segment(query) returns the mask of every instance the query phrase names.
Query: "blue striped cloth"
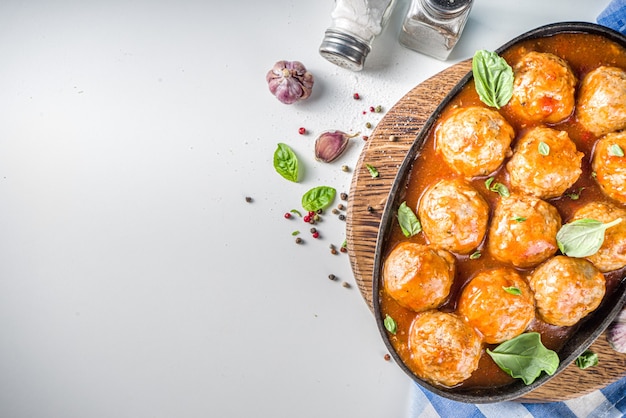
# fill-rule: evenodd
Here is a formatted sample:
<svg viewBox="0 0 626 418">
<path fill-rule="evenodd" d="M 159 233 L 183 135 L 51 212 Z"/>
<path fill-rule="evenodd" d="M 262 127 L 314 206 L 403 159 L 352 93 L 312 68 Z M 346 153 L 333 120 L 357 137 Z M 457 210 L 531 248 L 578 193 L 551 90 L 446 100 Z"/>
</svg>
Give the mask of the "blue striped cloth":
<svg viewBox="0 0 626 418">
<path fill-rule="evenodd" d="M 561 402 L 538 403 L 503 402 L 497 403 L 476 405 L 457 402 L 439 396 L 415 384 L 410 399 L 409 418 L 445 418 L 449 417 L 478 418 L 559 418 L 563 417 L 572 418 L 615 418 L 626 417 L 626 377 L 604 388 L 574 399 Z M 606 26 L 626 35 L 626 0 L 612 0 L 597 18 L 597 23 Z"/>
<path fill-rule="evenodd" d="M 535 417 L 556 418 L 618 418 L 626 416 L 626 377 L 602 389 L 574 399 L 562 402 L 536 403 L 504 402 L 478 405 L 455 402 L 432 393 L 416 384 L 412 391 L 409 418 L 446 418 L 450 417 L 477 418 L 531 418 Z"/>
</svg>

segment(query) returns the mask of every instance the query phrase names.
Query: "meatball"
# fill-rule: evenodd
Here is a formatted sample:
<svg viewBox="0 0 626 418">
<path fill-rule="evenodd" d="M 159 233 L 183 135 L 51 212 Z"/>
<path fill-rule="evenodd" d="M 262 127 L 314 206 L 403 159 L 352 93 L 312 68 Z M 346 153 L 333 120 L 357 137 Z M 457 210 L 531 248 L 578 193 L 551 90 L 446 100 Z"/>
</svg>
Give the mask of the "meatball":
<svg viewBox="0 0 626 418">
<path fill-rule="evenodd" d="M 504 118 L 495 110 L 477 106 L 456 109 L 439 124 L 435 131 L 435 141 L 437 152 L 440 152 L 447 163 L 454 171 L 468 178 L 476 176 L 487 175 L 496 170 L 501 165 L 505 158 L 511 155 L 510 144 L 515 135 L 514 130 Z"/>
<path fill-rule="evenodd" d="M 536 306 L 539 314 L 544 321 L 550 324 L 560 326 L 572 326 L 598 307 L 602 300 L 606 290 L 606 286 L 604 276 L 592 263 L 585 259 L 568 257 L 560 255 L 552 258 L 541 265 L 530 276 L 529 283 L 535 295 Z"/>
<path fill-rule="evenodd" d="M 554 54 L 532 51 L 523 56 L 518 63 L 514 65 L 514 81 L 513 94 L 509 102 L 509 107 L 513 112 L 524 120 L 532 122 L 558 123 L 570 116 L 573 112 L 575 107 L 575 88 L 577 80 L 568 63 Z"/>
<path fill-rule="evenodd" d="M 583 79 L 581 83 L 576 113 L 578 121 L 589 131 L 597 136 L 626 128 L 626 71 L 615 67 L 601 66 L 588 73 Z"/>
<path fill-rule="evenodd" d="M 580 208 L 575 212 L 572 220 L 583 219 L 593 219 L 604 223 L 608 223 L 618 218 L 623 219 L 620 223 L 605 230 L 604 235 L 604 240 L 599 250 L 592 255 L 585 258 L 593 263 L 601 272 L 607 272 L 619 269 L 626 266 L 626 210 L 610 203 L 596 202 L 591 202 Z"/>
<path fill-rule="evenodd" d="M 483 340 L 488 343 L 499 343 L 515 337 L 523 332 L 535 317 L 534 297 L 528 284 L 514 269 L 505 267 L 482 271 L 472 278 L 464 288 L 459 299 L 457 311 L 469 325 L 476 329 L 483 336 Z"/>
<path fill-rule="evenodd" d="M 546 199 L 560 196 L 577 181 L 582 172 L 581 163 L 584 154 L 577 151 L 576 146 L 565 131 L 560 131 L 544 127 L 535 127 L 527 132 L 519 141 L 511 158 L 506 166 L 509 173 L 511 186 L 516 190 L 542 198 Z"/>
<path fill-rule="evenodd" d="M 607 134 L 597 141 L 594 150 L 592 162 L 592 168 L 596 175 L 596 180 L 603 191 L 606 195 L 619 202 L 626 204 L 626 158 L 623 153 L 626 153 L 626 131 Z"/>
<path fill-rule="evenodd" d="M 558 249 L 556 235 L 561 226 L 561 218 L 557 209 L 549 203 L 530 195 L 512 195 L 507 198 L 502 198 L 497 201 L 488 234 L 487 248 L 490 254 L 497 260 L 522 268 L 532 267 L 544 261 L 555 253 Z"/>
<path fill-rule="evenodd" d="M 442 180 L 427 189 L 422 196 L 418 206 L 418 213 L 425 236 L 430 243 L 444 249 L 461 254 L 467 254 L 480 244 L 486 233 L 489 214 L 489 207 L 487 203 L 477 190 L 466 181 L 457 179 Z"/>
<path fill-rule="evenodd" d="M 433 310 L 417 315 L 410 327 L 408 339 L 409 350 L 416 374 L 431 383 L 450 387 L 460 383 L 470 377 L 473 371 L 477 369 L 482 349 L 482 342 L 476 331 L 455 314 Z"/>
<path fill-rule="evenodd" d="M 401 305 L 414 311 L 418 312 L 437 307 L 445 301 L 448 296 L 455 274 L 455 260 L 450 252 L 407 241 L 403 241 L 395 246 L 385 260 L 383 268 L 383 282 L 386 292 Z"/>
</svg>

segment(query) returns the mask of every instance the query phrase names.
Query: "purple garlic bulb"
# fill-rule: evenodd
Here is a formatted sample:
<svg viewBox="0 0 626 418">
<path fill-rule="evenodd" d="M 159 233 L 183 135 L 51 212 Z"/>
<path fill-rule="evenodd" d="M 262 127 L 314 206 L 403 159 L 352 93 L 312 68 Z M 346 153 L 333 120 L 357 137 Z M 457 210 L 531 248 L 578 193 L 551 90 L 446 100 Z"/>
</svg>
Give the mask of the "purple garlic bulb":
<svg viewBox="0 0 626 418">
<path fill-rule="evenodd" d="M 313 75 L 307 71 L 304 65 L 298 61 L 288 61 L 282 60 L 275 63 L 272 69 L 267 73 L 266 78 L 271 93 L 275 95 L 280 102 L 287 104 L 291 104 L 309 97 L 313 88 L 314 80 Z"/>
</svg>

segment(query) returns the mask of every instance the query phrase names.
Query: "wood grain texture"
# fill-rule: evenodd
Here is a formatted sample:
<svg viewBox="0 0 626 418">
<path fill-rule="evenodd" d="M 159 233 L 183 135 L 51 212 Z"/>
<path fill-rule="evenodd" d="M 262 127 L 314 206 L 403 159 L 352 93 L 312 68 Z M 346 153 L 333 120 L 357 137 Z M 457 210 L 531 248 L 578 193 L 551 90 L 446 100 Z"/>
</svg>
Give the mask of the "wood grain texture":
<svg viewBox="0 0 626 418">
<path fill-rule="evenodd" d="M 421 128 L 444 97 L 471 69 L 471 59 L 452 66 L 415 87 L 390 109 L 379 123 L 366 144 L 356 164 L 348 200 L 347 219 L 347 245 L 351 266 L 359 289 L 368 306 L 372 309 L 372 281 L 374 254 L 381 215 L 396 174 L 408 150 Z M 539 388 L 519 399 L 525 402 L 542 402 L 559 401 L 574 398 L 603 387 L 626 375 L 626 354 L 620 354 L 611 349 L 606 339 L 606 334 L 602 334 L 590 348 L 599 355 L 600 362 L 598 366 L 585 370 L 581 370 L 573 364 Z M 372 178 L 366 167 L 366 163 L 376 167 L 380 174 L 378 178 Z M 395 137 L 395 141 L 390 140 L 391 135 Z"/>
</svg>

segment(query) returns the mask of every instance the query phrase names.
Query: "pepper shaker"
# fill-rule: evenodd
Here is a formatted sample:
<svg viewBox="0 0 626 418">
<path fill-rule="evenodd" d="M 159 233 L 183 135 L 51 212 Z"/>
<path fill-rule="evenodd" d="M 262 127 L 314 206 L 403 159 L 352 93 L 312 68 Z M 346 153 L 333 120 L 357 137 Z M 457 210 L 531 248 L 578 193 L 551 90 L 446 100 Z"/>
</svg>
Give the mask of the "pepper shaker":
<svg viewBox="0 0 626 418">
<path fill-rule="evenodd" d="M 405 47 L 433 57 L 440 60 L 446 60 L 459 39 L 469 15 L 473 0 L 412 0 L 404 20 L 398 41 Z"/>
<path fill-rule="evenodd" d="M 334 8 L 331 14 L 332 21 L 330 26 L 327 30 L 318 52 L 327 60 L 341 67 L 356 71 L 363 70 L 365 59 L 371 50 L 372 42 L 382 31 L 397 0 L 336 0 Z"/>
</svg>

